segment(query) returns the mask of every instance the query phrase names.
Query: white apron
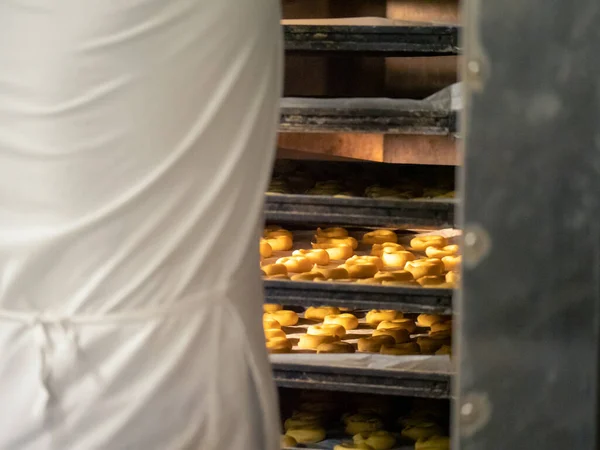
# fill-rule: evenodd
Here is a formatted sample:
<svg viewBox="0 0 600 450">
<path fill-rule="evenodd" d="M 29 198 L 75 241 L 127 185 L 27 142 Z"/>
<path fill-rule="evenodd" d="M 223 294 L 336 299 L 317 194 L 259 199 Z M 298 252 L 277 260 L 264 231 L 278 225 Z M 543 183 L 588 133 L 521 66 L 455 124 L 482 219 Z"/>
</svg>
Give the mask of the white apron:
<svg viewBox="0 0 600 450">
<path fill-rule="evenodd" d="M 0 359 L 0 450 L 181 450 L 275 450 L 278 446 L 278 412 L 261 327 L 262 290 L 256 263 L 263 197 L 273 159 L 281 80 L 282 50 L 277 0 L 9 0 L 0 2 Z"/>
</svg>

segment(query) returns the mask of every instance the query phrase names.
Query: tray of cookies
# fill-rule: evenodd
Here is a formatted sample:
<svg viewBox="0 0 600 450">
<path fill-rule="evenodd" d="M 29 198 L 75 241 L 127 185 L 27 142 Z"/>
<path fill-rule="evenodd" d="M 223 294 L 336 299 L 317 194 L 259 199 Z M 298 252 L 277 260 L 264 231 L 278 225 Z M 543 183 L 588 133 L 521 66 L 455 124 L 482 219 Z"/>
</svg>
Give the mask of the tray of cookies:
<svg viewBox="0 0 600 450">
<path fill-rule="evenodd" d="M 336 307 L 310 307 L 300 312 L 285 308 L 281 305 L 267 304 L 264 308 L 263 322 L 266 346 L 271 355 L 274 377 L 280 387 L 309 387 L 329 390 L 445 398 L 449 396 L 451 371 L 451 332 L 452 322 L 450 317 L 434 314 L 405 314 L 397 310 L 343 311 Z"/>
<path fill-rule="evenodd" d="M 454 188 L 454 172 L 446 167 L 401 166 L 377 163 L 359 164 L 339 161 L 316 164 L 312 161 L 281 160 L 276 163 L 266 197 L 265 214 L 268 222 L 308 224 L 343 224 L 357 226 L 397 227 L 406 228 L 411 226 L 444 228 L 454 226 L 455 193 Z"/>
<path fill-rule="evenodd" d="M 281 447 L 287 449 L 341 450 L 352 449 L 375 450 L 449 450 L 449 403 L 445 400 L 415 398 L 411 400 L 394 397 L 304 390 L 293 392 L 284 389 L 281 393 L 282 412 L 282 424 Z"/>
<path fill-rule="evenodd" d="M 452 293 L 459 280 L 459 269 L 461 261 L 459 246 L 455 243 L 461 234 L 456 229 L 440 230 L 432 233 L 398 232 L 387 229 L 379 229 L 371 231 L 351 231 L 340 227 L 294 232 L 275 226 L 266 228 L 260 243 L 261 269 L 264 279 L 267 302 L 299 306 L 320 305 L 344 306 L 356 308 L 384 308 L 401 309 L 408 312 L 427 312 L 450 313 Z"/>
</svg>

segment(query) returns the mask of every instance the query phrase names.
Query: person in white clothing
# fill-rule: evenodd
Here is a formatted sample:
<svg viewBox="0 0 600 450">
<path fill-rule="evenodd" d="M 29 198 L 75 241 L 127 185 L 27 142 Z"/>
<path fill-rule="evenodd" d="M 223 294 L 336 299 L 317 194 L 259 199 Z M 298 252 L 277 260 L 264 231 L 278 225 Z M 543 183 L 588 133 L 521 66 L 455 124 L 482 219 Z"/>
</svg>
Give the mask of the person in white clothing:
<svg viewBox="0 0 600 450">
<path fill-rule="evenodd" d="M 262 289 L 257 263 L 263 199 L 273 161 L 282 73 L 282 41 L 276 0 L 69 0 L 54 2 L 38 0 L 0 1 L 0 400 L 0 450 L 274 450 L 279 447 L 278 410 L 261 328 Z"/>
</svg>

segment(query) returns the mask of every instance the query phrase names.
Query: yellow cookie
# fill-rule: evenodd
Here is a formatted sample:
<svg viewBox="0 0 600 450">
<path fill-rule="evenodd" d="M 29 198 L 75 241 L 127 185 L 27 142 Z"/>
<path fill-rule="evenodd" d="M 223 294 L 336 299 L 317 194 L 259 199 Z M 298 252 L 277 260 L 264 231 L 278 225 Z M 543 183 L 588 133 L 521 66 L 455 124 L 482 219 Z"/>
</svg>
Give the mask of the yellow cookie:
<svg viewBox="0 0 600 450">
<path fill-rule="evenodd" d="M 326 434 L 325 429 L 317 426 L 313 427 L 297 428 L 290 429 L 286 431 L 286 435 L 291 437 L 295 439 L 298 444 L 308 444 L 320 442 L 326 438 Z"/>
<path fill-rule="evenodd" d="M 323 324 L 321 325 L 313 325 L 309 326 L 307 330 L 307 334 L 311 335 L 324 336 L 336 336 L 342 339 L 346 334 L 346 330 L 342 325 L 334 324 Z"/>
<path fill-rule="evenodd" d="M 391 321 L 397 319 L 403 318 L 403 314 L 401 312 L 394 310 L 370 310 L 366 316 L 366 322 L 370 325 L 377 325 L 384 321 Z"/>
<path fill-rule="evenodd" d="M 282 310 L 269 313 L 265 313 L 263 316 L 263 323 L 265 318 L 269 318 L 274 319 L 279 322 L 281 326 L 293 326 L 297 324 L 299 319 L 297 313 L 293 311 L 287 310 Z"/>
<path fill-rule="evenodd" d="M 375 450 L 389 450 L 393 448 L 396 443 L 396 438 L 392 434 L 384 430 L 380 430 L 368 433 L 360 433 L 354 436 L 353 439 L 355 443 L 364 443 L 366 444 Z"/>
<path fill-rule="evenodd" d="M 278 311 L 283 309 L 283 306 L 278 304 L 264 304 L 263 307 L 263 312 L 268 313 Z"/>
<path fill-rule="evenodd" d="M 365 233 L 362 239 L 362 243 L 369 245 L 377 244 L 381 244 L 389 242 L 393 243 L 397 243 L 398 238 L 395 232 L 388 230 L 381 229 L 366 233 Z"/>
<path fill-rule="evenodd" d="M 305 312 L 305 318 L 311 320 L 317 320 L 322 321 L 328 315 L 336 315 L 340 314 L 340 309 L 336 307 L 323 306 L 321 307 L 308 307 Z"/>
<path fill-rule="evenodd" d="M 326 229 L 317 228 L 316 235 L 327 238 L 344 238 L 348 237 L 348 232 L 346 229 L 339 227 L 333 227 L 331 228 L 324 228 Z"/>
<path fill-rule="evenodd" d="M 342 314 L 334 315 L 329 315 L 324 318 L 324 324 L 335 324 L 343 326 L 347 330 L 352 330 L 358 328 L 358 319 L 354 315 L 347 313 Z"/>
</svg>

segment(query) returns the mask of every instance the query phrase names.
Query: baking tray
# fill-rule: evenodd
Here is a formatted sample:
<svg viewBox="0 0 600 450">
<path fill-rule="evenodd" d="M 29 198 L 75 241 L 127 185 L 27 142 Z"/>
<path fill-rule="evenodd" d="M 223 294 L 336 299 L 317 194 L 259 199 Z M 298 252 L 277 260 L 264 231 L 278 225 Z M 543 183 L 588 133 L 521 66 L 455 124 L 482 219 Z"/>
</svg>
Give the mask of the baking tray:
<svg viewBox="0 0 600 450">
<path fill-rule="evenodd" d="M 308 307 L 321 305 L 346 307 L 354 309 L 394 309 L 409 313 L 424 313 L 451 314 L 453 290 L 448 288 L 440 288 L 401 286 L 392 286 L 337 282 L 294 281 L 288 280 L 272 280 L 264 279 L 265 302 L 294 306 Z M 451 229 L 439 229 L 433 232 L 401 232 L 398 236 L 398 242 L 403 245 L 408 246 L 411 238 L 418 235 L 439 234 L 448 238 L 450 243 L 458 242 L 460 231 Z M 304 248 L 310 248 L 310 240 L 315 231 L 309 230 L 294 230 L 294 250 Z M 292 251 L 286 252 L 274 252 L 273 256 L 264 260 L 265 264 L 275 263 L 278 258 L 291 255 Z M 360 243 L 354 253 L 358 255 L 369 254 L 370 247 Z M 364 231 L 352 231 L 348 233 L 359 241 Z M 345 261 L 332 261 L 330 267 L 335 267 Z"/>
<path fill-rule="evenodd" d="M 265 302 L 306 307 L 323 305 L 332 306 L 339 306 L 360 309 L 394 309 L 409 313 L 425 313 L 452 314 L 452 300 L 453 290 L 451 289 L 373 285 L 350 283 L 318 282 L 305 282 L 281 280 L 264 280 Z"/>
<path fill-rule="evenodd" d="M 300 445 L 299 447 L 285 447 L 284 450 L 333 450 L 335 446 L 344 442 L 352 442 L 352 437 L 345 433 L 342 426 L 332 428 L 326 427 L 327 436 L 325 440 L 316 443 Z M 392 431 L 391 433 L 396 437 L 397 441 L 391 450 L 414 450 L 415 444 L 408 439 L 402 437 L 400 432 L 396 432 Z"/>
<path fill-rule="evenodd" d="M 300 98 L 288 97 L 281 100 L 281 113 L 279 130 L 283 132 L 349 132 L 425 135 L 447 135 L 456 132 L 456 113 L 449 108 L 424 100 L 377 98 Z"/>
<path fill-rule="evenodd" d="M 285 47 L 287 51 L 294 52 L 362 53 L 389 56 L 410 56 L 451 55 L 459 53 L 458 42 L 458 27 L 450 25 L 430 25 L 424 24 L 393 26 L 387 25 L 382 26 L 330 25 L 284 25 Z"/>
<path fill-rule="evenodd" d="M 341 443 L 345 441 L 350 441 L 353 439 L 349 439 L 346 435 L 346 437 L 342 439 L 337 437 L 332 439 L 328 439 L 322 442 L 315 444 L 307 444 L 307 446 L 299 447 L 286 447 L 282 450 L 332 450 L 336 445 Z M 405 445 L 403 446 L 396 446 L 391 450 L 414 450 L 414 445 Z"/>
<path fill-rule="evenodd" d="M 409 227 L 439 227 L 446 228 L 455 226 L 455 211 L 456 201 L 451 199 L 437 200 L 383 200 L 357 197 L 353 198 L 341 198 L 328 196 L 283 194 L 267 194 L 265 202 L 265 213 L 267 221 L 294 224 L 342 224 L 350 226 Z"/>
<path fill-rule="evenodd" d="M 345 436 L 342 438 L 338 436 L 334 436 L 336 437 L 314 444 L 307 444 L 306 446 L 298 447 L 286 447 L 282 450 L 332 450 L 336 445 L 346 441 L 352 441 L 351 437 Z M 409 445 L 395 446 L 392 450 L 414 450 L 414 445 Z"/>
<path fill-rule="evenodd" d="M 298 342 L 302 336 L 306 335 L 310 326 L 323 322 L 306 319 L 303 313 L 297 311 L 299 315 L 299 322 L 293 326 L 282 326 L 282 330 L 286 333 L 287 338 L 293 342 L 292 351 L 285 356 L 287 363 L 318 364 L 325 364 L 330 366 L 349 367 L 384 370 L 402 370 L 426 372 L 439 372 L 446 373 L 450 372 L 448 357 L 444 356 L 427 354 L 411 355 L 382 355 L 378 353 L 362 352 L 335 354 L 317 354 L 316 350 L 300 348 Z M 358 318 L 359 324 L 357 328 L 347 332 L 342 341 L 351 344 L 356 350 L 359 338 L 372 336 L 374 328 L 365 322 L 366 310 L 352 310 L 352 314 Z M 415 332 L 411 333 L 411 339 L 428 336 L 428 328 L 417 327 Z M 292 309 L 297 309 L 292 307 L 285 305 Z"/>
<path fill-rule="evenodd" d="M 298 354 L 270 355 L 274 379 L 279 387 L 322 390 L 430 398 L 450 398 L 452 377 L 450 369 L 450 359 L 446 356 L 395 356 L 356 353 L 352 354 L 334 355 Z M 428 371 L 427 365 L 436 368 Z"/>
<path fill-rule="evenodd" d="M 308 321 L 301 317 L 297 325 L 290 327 L 282 327 L 288 338 L 295 342 L 292 353 L 270 355 L 275 380 L 280 387 L 303 389 L 313 389 L 431 398 L 448 398 L 450 394 L 450 384 L 452 369 L 451 357 L 447 355 L 386 355 L 362 352 L 338 354 L 317 354 L 314 350 L 302 349 L 297 346 L 297 340 L 307 332 L 308 326 L 318 322 Z M 359 338 L 371 336 L 374 329 L 364 323 L 364 312 L 356 311 L 355 315 L 359 318 L 359 327 L 348 332 L 343 341 L 355 345 Z M 427 334 L 425 329 L 418 328 L 411 337 L 415 338 Z"/>
</svg>

